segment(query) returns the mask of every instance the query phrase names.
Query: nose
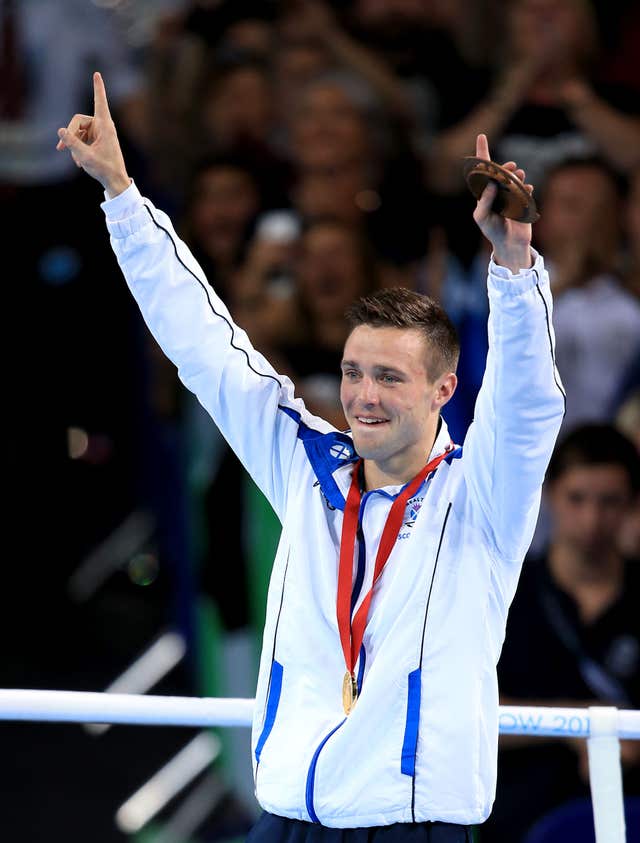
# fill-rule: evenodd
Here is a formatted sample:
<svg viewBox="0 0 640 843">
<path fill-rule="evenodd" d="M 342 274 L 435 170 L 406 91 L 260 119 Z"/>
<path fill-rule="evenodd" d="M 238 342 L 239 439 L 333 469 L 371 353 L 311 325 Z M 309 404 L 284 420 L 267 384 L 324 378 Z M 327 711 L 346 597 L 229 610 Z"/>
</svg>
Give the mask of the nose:
<svg viewBox="0 0 640 843">
<path fill-rule="evenodd" d="M 580 523 L 583 534 L 591 539 L 594 539 L 602 535 L 604 530 L 606 530 L 606 513 L 603 507 L 596 501 L 587 501 L 582 509 Z"/>
<path fill-rule="evenodd" d="M 363 377 L 360 386 L 360 392 L 359 396 L 360 400 L 364 405 L 371 406 L 377 404 L 379 400 L 378 386 L 374 379 L 367 377 Z"/>
</svg>

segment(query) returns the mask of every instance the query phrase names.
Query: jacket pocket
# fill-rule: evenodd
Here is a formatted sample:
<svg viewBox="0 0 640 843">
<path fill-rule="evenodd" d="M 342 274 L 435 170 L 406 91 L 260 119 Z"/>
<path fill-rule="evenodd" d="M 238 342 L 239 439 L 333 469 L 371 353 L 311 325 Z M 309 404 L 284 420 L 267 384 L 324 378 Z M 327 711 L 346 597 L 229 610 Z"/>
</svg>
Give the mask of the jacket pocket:
<svg viewBox="0 0 640 843">
<path fill-rule="evenodd" d="M 421 669 L 417 668 L 408 675 L 407 713 L 401 759 L 401 773 L 413 777 L 415 773 L 415 766 L 419 726 L 421 691 Z"/>
<path fill-rule="evenodd" d="M 262 751 L 274 725 L 279 704 L 282 689 L 283 667 L 280 663 L 274 660 L 272 664 L 264 724 L 255 749 L 255 754 L 256 762 L 259 764 Z"/>
</svg>

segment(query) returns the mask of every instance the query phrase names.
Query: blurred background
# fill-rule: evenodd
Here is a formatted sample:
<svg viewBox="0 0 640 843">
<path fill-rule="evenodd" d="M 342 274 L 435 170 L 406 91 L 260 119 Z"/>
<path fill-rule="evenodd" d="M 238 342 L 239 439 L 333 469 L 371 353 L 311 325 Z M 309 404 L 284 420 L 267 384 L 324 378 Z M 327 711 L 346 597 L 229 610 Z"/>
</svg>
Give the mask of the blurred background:
<svg viewBox="0 0 640 843">
<path fill-rule="evenodd" d="M 382 286 L 405 285 L 441 300 L 461 335 L 460 387 L 444 415 L 457 442 L 464 440 L 487 356 L 485 271 L 489 254 L 471 219 L 474 203 L 462 180 L 462 158 L 474 154 L 476 132 L 487 132 L 494 161 L 517 160 L 534 186 L 542 215 L 533 236 L 551 271 L 558 366 L 568 394 L 562 437 L 577 436 L 579 458 L 562 461 L 548 487 L 500 667 L 504 701 L 589 704 L 598 701 L 640 708 L 640 518 L 637 469 L 640 425 L 640 7 L 631 0 L 122 0 L 1 0 L 0 191 L 6 336 L 6 517 L 0 686 L 253 697 L 270 565 L 280 530 L 274 514 L 196 401 L 181 385 L 142 323 L 109 248 L 98 185 L 55 149 L 57 129 L 78 112 L 92 113 L 91 71 L 102 71 L 130 174 L 147 197 L 168 212 L 236 319 L 277 368 L 291 375 L 310 409 L 343 428 L 338 367 L 346 334 L 342 314 L 353 298 Z M 191 730 L 1 724 L 0 829 L 4 841 L 183 843 L 242 840 L 256 816 L 247 729 L 197 733 Z M 501 746 L 499 791 L 493 818 L 477 835 L 483 843 L 519 843 L 549 811 L 588 794 L 584 745 Z M 624 747 L 626 794 L 640 797 L 639 748 Z M 593 682 L 593 663 L 605 674 Z"/>
</svg>

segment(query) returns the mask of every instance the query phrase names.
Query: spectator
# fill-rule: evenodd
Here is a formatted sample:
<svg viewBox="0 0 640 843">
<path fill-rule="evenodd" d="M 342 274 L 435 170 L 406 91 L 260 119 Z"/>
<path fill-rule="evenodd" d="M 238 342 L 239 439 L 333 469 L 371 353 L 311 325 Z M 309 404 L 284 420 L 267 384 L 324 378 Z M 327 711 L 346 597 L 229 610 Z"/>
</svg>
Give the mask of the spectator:
<svg viewBox="0 0 640 843">
<path fill-rule="evenodd" d="M 242 496 L 245 471 L 220 435 L 202 427 L 202 410 L 191 394 L 180 389 L 175 367 L 160 351 L 154 340 L 148 336 L 146 346 L 149 400 L 153 416 L 153 426 L 164 432 L 156 439 L 175 443 L 174 451 L 189 454 L 192 498 L 191 505 L 201 540 L 192 547 L 203 569 L 207 589 L 216 581 L 207 573 L 215 568 L 213 560 L 221 550 L 220 539 L 212 533 L 219 518 L 225 522 L 225 545 L 229 556 L 237 560 L 233 583 L 228 576 L 225 584 L 227 600 L 220 608 L 223 621 L 231 630 L 246 623 L 246 607 Z M 235 275 L 244 258 L 255 222 L 263 206 L 262 183 L 251 165 L 239 156 L 221 155 L 203 159 L 193 172 L 180 227 L 182 235 L 233 312 L 245 306 L 241 289 L 234 283 Z M 161 459 L 156 455 L 156 460 L 149 459 L 149 467 L 156 475 L 155 486 L 159 485 Z"/>
<path fill-rule="evenodd" d="M 384 122 L 384 113 L 371 89 L 357 77 L 343 72 L 330 72 L 312 80 L 301 93 L 297 109 L 288 115 L 291 141 L 290 153 L 300 169 L 352 167 L 359 166 L 372 170 L 371 176 L 376 177 L 375 169 L 381 165 L 389 151 L 390 137 Z"/>
<path fill-rule="evenodd" d="M 219 155 L 200 160 L 191 176 L 180 225 L 181 233 L 203 267 L 206 267 L 207 276 L 220 292 L 227 304 L 234 309 L 240 299 L 233 283 L 234 275 L 243 261 L 252 230 L 264 202 L 264 196 L 260 179 L 250 164 L 239 156 Z M 169 423 L 182 419 L 182 404 L 189 396 L 179 390 L 175 367 L 161 354 L 155 342 L 147 337 L 145 353 L 148 370 L 148 388 L 153 414 Z"/>
<path fill-rule="evenodd" d="M 182 225 L 183 233 L 202 266 L 206 267 L 207 276 L 231 306 L 233 291 L 231 280 L 242 259 L 256 219 L 264 205 L 265 199 L 260 178 L 251 165 L 238 156 L 222 155 L 207 158 L 200 162 L 191 178 Z"/>
<path fill-rule="evenodd" d="M 293 0 L 285 5 L 278 22 L 280 41 L 278 52 L 293 48 L 288 61 L 282 62 L 279 55 L 274 58 L 280 67 L 279 80 L 290 87 L 300 87 L 300 82 L 311 81 L 310 70 L 315 69 L 315 76 L 334 70 L 347 72 L 359 77 L 373 90 L 388 113 L 390 120 L 403 126 L 410 131 L 416 130 L 414 104 L 400 81 L 386 62 L 367 47 L 366 43 L 352 37 L 330 5 L 322 0 Z M 294 99 L 285 93 L 285 103 Z M 301 76 L 293 75 L 293 69 L 302 72 Z M 290 59 L 297 59 L 293 66 Z"/>
<path fill-rule="evenodd" d="M 354 299 L 379 287 L 381 275 L 380 267 L 367 241 L 358 230 L 337 219 L 321 218 L 309 221 L 294 243 L 272 242 L 260 234 L 260 225 L 244 266 L 240 271 L 234 285 L 244 291 L 244 302 L 236 312 L 252 339 L 293 378 L 312 412 L 326 414 L 338 428 L 345 427 L 339 399 L 340 365 L 344 340 L 347 332 L 344 313 Z M 289 286 L 283 289 L 281 275 L 284 270 Z"/>
<path fill-rule="evenodd" d="M 275 118 L 273 107 L 274 95 L 269 66 L 259 60 L 248 58 L 214 60 L 211 67 L 205 69 L 197 112 L 195 129 L 203 132 L 205 146 L 214 150 L 230 150 L 244 144 L 262 146 L 268 145 Z"/>
<path fill-rule="evenodd" d="M 361 78 L 350 73 L 332 72 L 315 79 L 301 92 L 298 106 L 289 117 L 289 153 L 295 166 L 296 183 L 299 187 L 323 175 L 345 185 L 346 190 L 356 190 L 352 202 L 366 212 L 367 232 L 382 258 L 401 264 L 422 254 L 426 211 L 426 197 L 417 160 L 404 134 L 395 132 L 387 119 L 387 113 L 371 89 Z"/>
<path fill-rule="evenodd" d="M 549 466 L 546 489 L 552 523 L 550 539 L 541 557 L 527 559 L 508 620 L 505 642 L 498 668 L 502 704 L 576 706 L 601 704 L 629 708 L 640 707 L 640 622 L 637 608 L 640 597 L 640 560 L 625 558 L 617 548 L 618 532 L 640 493 L 640 457 L 632 442 L 611 425 L 588 425 L 574 429 L 559 443 Z M 518 843 L 534 820 L 566 800 L 588 794 L 588 766 L 585 741 L 572 738 L 565 741 L 509 737 L 501 741 L 498 793 L 492 816 L 483 830 L 482 843 Z M 640 746 L 635 741 L 622 742 L 625 793 L 640 795 Z"/>
<path fill-rule="evenodd" d="M 257 57 L 268 59 L 274 48 L 274 23 L 278 15 L 279 0 L 220 0 L 214 3 L 197 0 L 188 0 L 180 17 L 183 32 L 193 37 L 209 50 L 218 51 L 221 47 L 226 50 L 252 54 Z"/>
<path fill-rule="evenodd" d="M 351 31 L 361 40 L 368 44 L 373 53 L 390 67 L 412 104 L 419 135 L 416 145 L 426 153 L 435 132 L 458 122 L 472 109 L 483 94 L 488 81 L 488 70 L 485 65 L 491 16 L 488 2 L 463 3 L 452 0 L 419 0 L 415 2 L 392 0 L 382 3 L 371 0 L 356 0 L 348 19 Z M 456 97 L 451 96 L 452 79 L 456 81 Z"/>
<path fill-rule="evenodd" d="M 224 43 L 216 52 L 188 39 L 181 30 L 170 38 L 173 49 L 163 46 L 156 49 L 153 58 L 153 76 L 159 93 L 154 114 L 157 141 L 154 151 L 154 174 L 158 184 L 169 197 L 170 201 L 181 210 L 190 174 L 202 159 L 216 155 L 240 156 L 256 170 L 261 171 L 263 186 L 274 196 L 282 197 L 286 192 L 290 177 L 288 165 L 278 148 L 274 84 L 269 61 L 251 53 L 225 49 Z M 186 68 L 179 66 L 184 55 Z"/>
<path fill-rule="evenodd" d="M 342 353 L 348 330 L 344 315 L 348 307 L 356 298 L 374 291 L 379 285 L 378 268 L 367 242 L 354 230 L 335 220 L 325 219 L 310 223 L 302 237 L 296 282 L 296 304 L 299 315 L 297 336 L 277 344 L 276 351 L 281 356 L 284 370 L 288 371 L 310 411 L 327 419 L 339 429 L 345 429 L 346 425 L 340 401 L 340 368 Z"/>
<path fill-rule="evenodd" d="M 364 172 L 357 168 L 344 168 L 340 170 L 318 168 L 312 170 L 300 172 L 297 180 L 292 188 L 291 196 L 293 204 L 303 219 L 313 219 L 328 217 L 341 220 L 346 224 L 366 230 L 368 226 L 367 220 L 369 215 L 379 208 L 380 197 L 377 191 L 372 188 Z"/>
<path fill-rule="evenodd" d="M 564 424 L 565 430 L 583 421 L 610 421 L 612 402 L 629 367 L 640 347 L 640 304 L 620 283 L 618 270 L 621 244 L 620 224 L 621 200 L 617 180 L 606 165 L 595 159 L 568 161 L 551 170 L 543 190 L 541 219 L 535 227 L 535 240 L 546 253 L 551 267 L 552 287 L 556 295 L 553 318 L 556 335 L 556 350 L 558 365 L 567 393 L 567 411 Z"/>
<path fill-rule="evenodd" d="M 538 185 L 548 168 L 570 156 L 601 154 L 618 171 L 629 172 L 640 161 L 640 127 L 637 94 L 621 85 L 601 84 L 595 76 L 594 67 L 599 47 L 594 15 L 589 0 L 512 0 L 507 11 L 505 47 L 498 52 L 506 61 L 498 68 L 491 90 L 461 121 L 443 131 L 435 142 L 432 154 L 431 185 L 443 193 L 455 193 L 461 186 L 460 159 L 472 149 L 477 126 L 488 127 L 497 149 L 497 160 L 517 160 L 522 162 L 528 178 Z"/>
</svg>

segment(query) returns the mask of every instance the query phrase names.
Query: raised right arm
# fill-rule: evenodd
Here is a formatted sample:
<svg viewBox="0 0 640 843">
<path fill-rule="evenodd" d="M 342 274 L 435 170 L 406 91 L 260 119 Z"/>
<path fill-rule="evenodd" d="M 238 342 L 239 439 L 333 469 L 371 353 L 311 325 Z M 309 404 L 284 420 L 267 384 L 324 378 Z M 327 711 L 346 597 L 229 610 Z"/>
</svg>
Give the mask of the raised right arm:
<svg viewBox="0 0 640 843">
<path fill-rule="evenodd" d="M 169 359 L 177 366 L 180 379 L 198 398 L 279 515 L 284 511 L 290 469 L 298 434 L 297 418 L 307 416 L 301 401 L 294 399 L 292 382 L 278 374 L 252 346 L 245 332 L 234 324 L 227 309 L 209 285 L 204 274 L 184 243 L 178 238 L 168 217 L 141 196 L 127 175 L 100 75 L 94 74 L 95 117 L 76 115 L 66 130 L 60 130 L 60 149 L 69 148 L 77 164 L 102 183 L 108 199 L 103 206 L 114 252 L 149 329 Z M 314 418 L 312 428 L 329 431 L 331 426 Z"/>
<path fill-rule="evenodd" d="M 227 308 L 208 283 L 201 269 L 184 243 L 178 238 L 168 217 L 140 195 L 133 183 L 125 192 L 103 204 L 113 248 L 128 285 L 138 304 L 147 325 L 164 352 L 177 367 L 180 379 L 197 397 L 279 515 L 283 513 L 290 469 L 299 427 L 290 413 L 309 419 L 301 400 L 294 400 L 292 381 L 277 373 L 262 355 L 253 348 L 245 332 L 234 323 Z M 315 418 L 310 426 L 329 431 L 331 426 Z"/>
</svg>

